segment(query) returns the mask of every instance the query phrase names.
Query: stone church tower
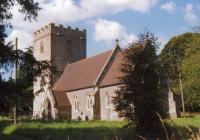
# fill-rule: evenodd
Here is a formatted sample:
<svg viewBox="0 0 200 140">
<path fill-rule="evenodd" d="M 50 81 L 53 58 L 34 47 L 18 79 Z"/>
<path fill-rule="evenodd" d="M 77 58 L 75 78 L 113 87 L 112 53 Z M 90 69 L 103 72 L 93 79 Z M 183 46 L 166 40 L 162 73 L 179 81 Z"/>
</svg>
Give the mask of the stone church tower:
<svg viewBox="0 0 200 140">
<path fill-rule="evenodd" d="M 44 85 L 44 90 L 38 93 L 37 93 L 41 88 L 40 86 L 41 78 L 37 76 L 37 80 L 33 82 L 33 92 L 36 93 L 34 98 L 33 105 L 33 118 L 51 117 L 54 118 L 56 117 L 56 113 L 55 102 L 53 95 L 51 91 L 51 87 L 59 78 L 63 72 L 65 67 L 67 64 L 75 62 L 84 58 L 86 58 L 86 31 L 85 29 L 82 31 L 77 28 L 73 29 L 70 27 L 65 28 L 61 25 L 57 26 L 53 23 L 50 23 L 50 24 L 36 31 L 33 36 L 33 53 L 36 59 L 40 61 L 45 60 L 46 60 L 50 61 L 51 65 L 56 68 L 56 71 L 51 73 L 51 78 L 47 78 L 49 82 L 49 84 Z"/>
</svg>

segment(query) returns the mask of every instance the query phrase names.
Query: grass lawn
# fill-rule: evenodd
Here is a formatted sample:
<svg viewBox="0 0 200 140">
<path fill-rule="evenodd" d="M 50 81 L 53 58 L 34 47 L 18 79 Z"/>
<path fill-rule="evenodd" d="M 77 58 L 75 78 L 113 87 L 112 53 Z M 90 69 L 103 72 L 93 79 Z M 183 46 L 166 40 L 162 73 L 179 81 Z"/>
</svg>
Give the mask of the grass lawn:
<svg viewBox="0 0 200 140">
<path fill-rule="evenodd" d="M 19 140 L 23 139 L 32 140 L 108 140 L 115 139 L 132 140 L 134 136 L 134 130 L 132 129 L 126 129 L 122 127 L 126 124 L 126 122 L 114 121 L 89 121 L 85 122 L 67 121 L 54 121 L 50 122 L 46 121 L 36 121 L 24 120 L 19 122 L 16 126 L 12 125 L 10 121 L 4 119 L 0 121 L 1 126 L 1 130 L 0 139 L 4 140 L 11 139 Z"/>
<path fill-rule="evenodd" d="M 57 140 L 120 140 L 135 140 L 134 128 L 125 129 L 123 126 L 126 125 L 126 122 L 114 121 L 90 121 L 86 122 L 66 121 L 51 121 L 53 122 L 45 121 L 38 121 L 24 120 L 18 121 L 18 123 L 15 127 L 9 119 L 0 117 L 0 140 Z M 164 120 L 171 125 L 171 129 L 172 133 L 174 133 L 177 140 L 189 138 L 191 134 L 190 130 L 186 126 L 190 126 L 192 133 L 196 133 L 198 130 L 198 126 L 200 126 L 200 117 L 195 117 L 181 118 L 170 120 Z"/>
<path fill-rule="evenodd" d="M 196 127 L 200 127 L 200 116 L 195 116 L 193 117 L 179 118 L 171 120 L 173 122 L 174 122 L 175 125 L 180 126 L 185 126 Z"/>
</svg>

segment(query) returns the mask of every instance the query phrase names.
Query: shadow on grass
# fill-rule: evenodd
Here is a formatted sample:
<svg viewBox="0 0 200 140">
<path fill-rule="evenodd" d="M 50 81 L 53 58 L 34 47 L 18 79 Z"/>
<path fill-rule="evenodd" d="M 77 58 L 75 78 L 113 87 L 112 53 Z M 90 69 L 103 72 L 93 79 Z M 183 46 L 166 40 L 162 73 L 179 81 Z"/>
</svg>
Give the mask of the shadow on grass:
<svg viewBox="0 0 200 140">
<path fill-rule="evenodd" d="M 20 128 L 14 131 L 13 134 L 16 135 L 27 137 L 34 139 L 41 140 L 120 140 L 133 140 L 135 139 L 134 135 L 134 130 L 132 129 L 112 129 L 104 128 L 100 127 L 102 128 L 73 128 L 57 129 L 53 128 L 37 129 L 26 129 Z"/>
<path fill-rule="evenodd" d="M 135 134 L 133 129 L 129 129 L 117 128 L 119 129 L 100 128 L 96 127 L 98 128 L 66 128 L 62 129 L 50 128 L 40 129 L 34 128 L 36 129 L 30 128 L 19 128 L 14 131 L 13 131 L 12 135 L 1 135 L 0 133 L 0 139 L 5 140 L 56 140 L 135 140 L 139 138 L 137 137 L 136 139 Z M 196 127 L 189 126 L 189 128 L 187 127 L 182 127 L 174 126 L 169 128 L 168 129 L 168 134 L 170 139 L 177 140 L 186 139 L 190 139 L 196 135 L 198 131 L 198 128 Z"/>
<path fill-rule="evenodd" d="M 0 140 L 37 140 L 35 139 L 34 139 L 26 137 L 14 135 L 9 135 L 1 134 L 0 132 Z"/>
<path fill-rule="evenodd" d="M 4 128 L 12 123 L 12 121 L 10 120 L 4 120 L 0 121 L 0 134 L 1 132 Z"/>
<path fill-rule="evenodd" d="M 18 120 L 18 125 L 14 126 L 11 120 L 1 120 L 0 123 L 0 140 L 30 140 L 83 140 L 134 140 L 134 130 L 132 129 L 119 128 L 119 126 L 116 126 L 110 122 L 95 121 L 85 122 L 80 122 L 61 120 L 56 121 L 52 122 L 47 120 L 43 120 L 37 121 L 39 120 L 20 119 L 22 120 Z M 96 125 L 100 125 L 98 126 L 93 126 L 93 124 Z"/>
</svg>

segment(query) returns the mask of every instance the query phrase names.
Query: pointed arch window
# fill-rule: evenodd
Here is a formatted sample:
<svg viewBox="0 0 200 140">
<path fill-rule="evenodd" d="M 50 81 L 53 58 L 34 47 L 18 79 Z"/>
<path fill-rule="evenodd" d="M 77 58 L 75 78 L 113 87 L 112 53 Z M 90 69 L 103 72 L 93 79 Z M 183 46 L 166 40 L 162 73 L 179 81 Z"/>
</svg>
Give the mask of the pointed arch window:
<svg viewBox="0 0 200 140">
<path fill-rule="evenodd" d="M 87 109 L 91 109 L 93 105 L 93 97 L 90 95 L 88 95 L 87 98 Z"/>
<path fill-rule="evenodd" d="M 74 96 L 74 107 L 77 112 L 79 110 L 79 106 L 78 97 L 76 96 Z"/>
</svg>

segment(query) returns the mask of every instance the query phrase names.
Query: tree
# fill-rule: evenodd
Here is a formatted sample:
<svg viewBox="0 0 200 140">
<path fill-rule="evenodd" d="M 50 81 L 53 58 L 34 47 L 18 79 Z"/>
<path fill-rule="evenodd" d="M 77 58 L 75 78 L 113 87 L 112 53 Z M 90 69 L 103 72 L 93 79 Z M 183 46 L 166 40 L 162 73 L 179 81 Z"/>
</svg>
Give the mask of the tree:
<svg viewBox="0 0 200 140">
<path fill-rule="evenodd" d="M 49 62 L 45 61 L 40 62 L 36 60 L 33 56 L 32 52 L 32 48 L 30 48 L 25 52 L 24 52 L 20 50 L 17 51 L 17 58 L 19 66 L 18 68 L 17 75 L 17 79 L 10 79 L 7 81 L 1 81 L 0 86 L 0 99 L 2 99 L 0 112 L 4 112 L 2 113 L 7 114 L 9 113 L 11 108 L 16 105 L 17 107 L 18 113 L 25 113 L 27 114 L 31 112 L 32 101 L 33 97 L 33 92 L 32 87 L 33 81 L 36 76 L 46 77 L 46 76 L 50 75 L 50 71 L 54 69 L 49 65 Z M 44 85 L 46 81 L 44 79 L 42 82 L 43 86 Z M 47 72 L 45 76 L 43 71 Z"/>
<path fill-rule="evenodd" d="M 41 87 L 46 82 L 44 77 L 49 76 L 50 72 L 52 69 L 48 61 L 40 61 L 42 62 L 37 61 L 33 56 L 32 49 L 30 48 L 25 52 L 24 52 L 20 50 L 15 50 L 13 49 L 15 44 L 11 42 L 10 42 L 6 44 L 5 41 L 6 34 L 5 31 L 6 28 L 12 28 L 12 26 L 9 21 L 11 20 L 13 15 L 12 16 L 11 10 L 13 6 L 18 5 L 19 7 L 19 11 L 25 15 L 24 20 L 30 20 L 28 21 L 34 20 L 36 19 L 38 11 L 40 8 L 38 3 L 33 0 L 3 0 L 1 1 L 0 2 L 0 69 L 3 69 L 2 68 L 6 70 L 13 69 L 14 65 L 17 63 L 18 72 L 22 74 L 18 78 L 14 80 L 15 79 L 11 79 L 8 81 L 3 81 L 1 78 L 0 85 L 0 100 L 1 100 L 0 104 L 5 107 L 6 102 L 7 103 L 11 106 L 15 106 L 16 105 L 20 106 L 23 102 L 27 102 L 28 97 L 32 96 L 31 95 L 26 93 L 30 93 L 29 89 L 28 89 L 32 84 L 32 82 L 36 76 L 42 76 L 43 81 L 41 83 Z M 0 112 L 5 112 L 6 108 L 1 108 Z M 3 74 L 1 73 L 0 73 L 1 76 Z"/>
<path fill-rule="evenodd" d="M 130 124 L 136 125 L 137 133 L 147 137 L 155 135 L 156 136 L 160 136 L 159 131 L 161 131 L 160 126 L 160 122 L 159 118 L 156 113 L 163 114 L 162 106 L 162 102 L 161 95 L 159 91 L 160 87 L 159 70 L 158 55 L 156 54 L 156 50 L 159 45 L 156 39 L 152 33 L 146 32 L 148 33 L 143 34 L 137 42 L 133 44 L 123 52 L 124 54 L 124 62 L 121 69 L 125 76 L 120 79 L 125 83 L 116 93 L 116 96 L 114 100 L 115 106 L 121 117 L 124 117 L 129 120 Z"/>
<path fill-rule="evenodd" d="M 167 74 L 170 79 L 170 86 L 173 91 L 177 94 L 180 95 L 181 93 L 179 81 L 179 73 L 181 76 L 183 88 L 184 98 L 186 110 L 187 111 L 197 112 L 200 111 L 200 80 L 200 33 L 184 33 L 184 34 L 173 37 L 165 46 L 160 55 L 161 62 L 164 67 Z"/>
<path fill-rule="evenodd" d="M 5 32 L 5 28 L 8 27 L 12 27 L 10 23 L 9 22 L 12 18 L 13 14 L 12 16 L 11 10 L 13 6 L 17 5 L 19 6 L 19 10 L 20 12 L 25 14 L 24 20 L 28 20 L 31 21 L 32 19 L 36 19 L 37 15 L 37 13 L 40 8 L 38 3 L 33 1 L 34 0 L 2 0 L 4 1 L 0 1 L 0 67 L 5 66 L 10 66 L 8 65 L 3 65 L 5 64 L 9 64 L 14 62 L 20 57 L 16 58 L 19 52 L 14 51 L 13 48 L 13 43 L 9 42 L 7 45 L 5 42 L 5 37 L 7 36 Z"/>
</svg>

